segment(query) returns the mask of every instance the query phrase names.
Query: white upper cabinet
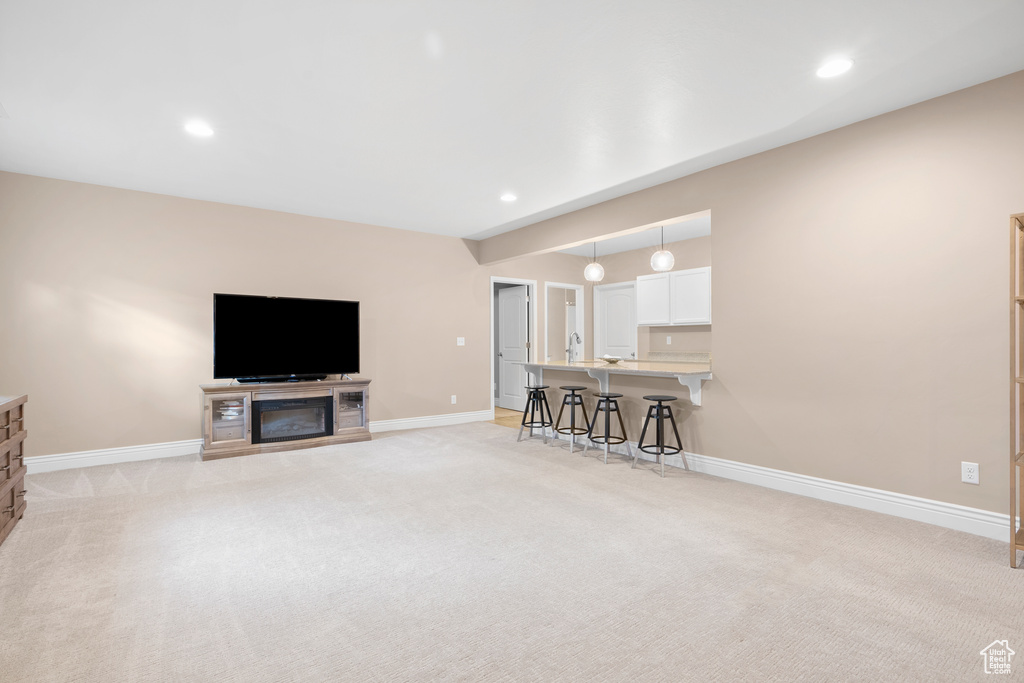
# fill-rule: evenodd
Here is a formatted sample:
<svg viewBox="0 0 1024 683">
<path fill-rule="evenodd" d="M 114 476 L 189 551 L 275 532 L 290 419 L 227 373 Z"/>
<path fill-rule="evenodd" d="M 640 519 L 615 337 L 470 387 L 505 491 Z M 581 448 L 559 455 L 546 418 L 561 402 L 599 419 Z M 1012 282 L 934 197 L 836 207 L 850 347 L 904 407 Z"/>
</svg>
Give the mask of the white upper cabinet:
<svg viewBox="0 0 1024 683">
<path fill-rule="evenodd" d="M 670 307 L 671 288 L 670 273 L 658 273 L 651 275 L 637 277 L 636 293 L 637 299 L 637 325 L 669 325 L 671 312 Z"/>
<path fill-rule="evenodd" d="M 637 325 L 704 325 L 711 324 L 711 267 L 698 268 L 637 277 Z"/>
<path fill-rule="evenodd" d="M 711 324 L 711 267 L 705 267 L 670 273 L 671 295 L 671 325 L 694 325 Z"/>
</svg>

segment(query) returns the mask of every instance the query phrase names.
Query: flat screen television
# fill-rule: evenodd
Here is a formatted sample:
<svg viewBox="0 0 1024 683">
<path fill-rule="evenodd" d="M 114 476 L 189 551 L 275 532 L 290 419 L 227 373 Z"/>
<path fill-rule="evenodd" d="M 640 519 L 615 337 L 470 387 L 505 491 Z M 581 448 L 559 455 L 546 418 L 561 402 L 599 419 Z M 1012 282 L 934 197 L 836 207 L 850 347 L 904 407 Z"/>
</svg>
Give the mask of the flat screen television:
<svg viewBox="0 0 1024 683">
<path fill-rule="evenodd" d="M 219 379 L 230 378 L 248 382 L 322 379 L 331 374 L 353 374 L 359 372 L 360 356 L 359 329 L 359 302 L 351 301 L 243 295 L 214 293 L 214 377 Z"/>
</svg>

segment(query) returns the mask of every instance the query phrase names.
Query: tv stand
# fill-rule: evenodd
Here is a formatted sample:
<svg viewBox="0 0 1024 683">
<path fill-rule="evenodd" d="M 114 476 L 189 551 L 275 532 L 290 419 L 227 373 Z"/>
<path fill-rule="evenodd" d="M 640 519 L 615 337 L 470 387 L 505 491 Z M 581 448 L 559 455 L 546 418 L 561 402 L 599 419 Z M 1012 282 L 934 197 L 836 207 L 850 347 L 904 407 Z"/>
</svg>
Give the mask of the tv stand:
<svg viewBox="0 0 1024 683">
<path fill-rule="evenodd" d="M 215 384 L 201 386 L 203 397 L 201 458 L 205 460 L 370 440 L 368 406 L 370 379 L 332 379 L 313 382 L 286 381 L 261 383 L 257 385 Z"/>
</svg>

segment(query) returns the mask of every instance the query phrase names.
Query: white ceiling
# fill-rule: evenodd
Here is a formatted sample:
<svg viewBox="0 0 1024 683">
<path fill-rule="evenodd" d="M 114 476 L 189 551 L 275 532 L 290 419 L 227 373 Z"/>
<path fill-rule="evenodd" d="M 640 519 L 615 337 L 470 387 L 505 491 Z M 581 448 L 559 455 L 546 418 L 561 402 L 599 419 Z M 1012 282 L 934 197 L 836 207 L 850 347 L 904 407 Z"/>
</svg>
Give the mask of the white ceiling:
<svg viewBox="0 0 1024 683">
<path fill-rule="evenodd" d="M 0 169 L 64 179 L 479 239 L 1022 69 L 1024 65 L 1024 3 L 1020 0 L 713 0 L 422 1 L 206 0 L 0 0 L 0 123 Z M 833 80 L 818 79 L 813 72 L 827 58 L 842 53 L 856 60 L 852 71 Z M 181 127 L 192 116 L 207 120 L 217 133 L 210 139 L 191 138 Z M 505 191 L 519 196 L 513 204 L 498 200 Z"/>
</svg>

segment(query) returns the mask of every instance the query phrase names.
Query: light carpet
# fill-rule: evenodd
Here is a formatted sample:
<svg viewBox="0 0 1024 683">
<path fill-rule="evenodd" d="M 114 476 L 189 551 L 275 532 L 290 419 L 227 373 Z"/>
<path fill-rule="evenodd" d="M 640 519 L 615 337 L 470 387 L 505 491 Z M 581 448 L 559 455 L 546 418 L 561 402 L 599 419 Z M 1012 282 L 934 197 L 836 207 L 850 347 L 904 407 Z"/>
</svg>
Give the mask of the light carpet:
<svg viewBox="0 0 1024 683">
<path fill-rule="evenodd" d="M 986 680 L 980 650 L 998 638 L 1019 653 L 1012 680 L 1024 675 L 1024 572 L 1007 567 L 1007 545 L 972 535 L 676 469 L 661 480 L 649 462 L 633 471 L 623 459 L 602 461 L 534 440 L 516 444 L 514 430 L 486 423 L 380 434 L 371 442 L 205 462 L 179 457 L 29 476 L 28 512 L 0 551 L 0 679 L 7 683 L 34 681 L 771 681 Z"/>
</svg>

